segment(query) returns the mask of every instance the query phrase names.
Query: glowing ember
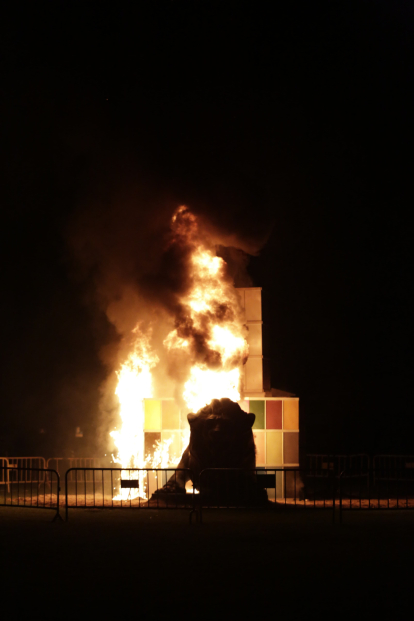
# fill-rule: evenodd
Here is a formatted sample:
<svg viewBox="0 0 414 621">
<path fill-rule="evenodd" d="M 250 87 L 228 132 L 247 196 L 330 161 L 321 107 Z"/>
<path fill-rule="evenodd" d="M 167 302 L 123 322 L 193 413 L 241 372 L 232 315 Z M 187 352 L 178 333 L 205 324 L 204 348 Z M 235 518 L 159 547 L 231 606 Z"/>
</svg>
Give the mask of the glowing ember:
<svg viewBox="0 0 414 621">
<path fill-rule="evenodd" d="M 195 216 L 185 207 L 179 207 L 172 218 L 169 248 L 176 247 L 188 258 L 187 288 L 179 300 L 178 316 L 172 317 L 174 327 L 163 341 L 164 353 L 158 351 L 158 355 L 177 356 L 188 371 L 187 378 L 181 385 L 180 391 L 189 411 L 196 412 L 215 398 L 227 397 L 234 401 L 240 400 L 241 369 L 248 356 L 247 333 L 237 293 L 227 273 L 227 266 L 224 260 L 215 254 L 215 248 L 200 230 Z M 151 332 L 143 333 L 139 323 L 134 332 L 134 348 L 117 373 L 118 381 L 116 392 L 120 405 L 121 429 L 111 433 L 118 451 L 115 461 L 125 468 L 166 468 L 177 464 L 181 456 L 170 456 L 171 439 L 154 444 L 152 455 L 144 455 L 144 399 L 153 397 L 152 371 L 159 361 L 159 356 L 151 350 Z M 130 477 L 139 479 L 139 490 L 121 490 L 121 495 L 130 498 L 132 493 L 146 499 L 145 472 Z M 186 446 L 187 437 L 183 437 L 182 447 Z"/>
</svg>

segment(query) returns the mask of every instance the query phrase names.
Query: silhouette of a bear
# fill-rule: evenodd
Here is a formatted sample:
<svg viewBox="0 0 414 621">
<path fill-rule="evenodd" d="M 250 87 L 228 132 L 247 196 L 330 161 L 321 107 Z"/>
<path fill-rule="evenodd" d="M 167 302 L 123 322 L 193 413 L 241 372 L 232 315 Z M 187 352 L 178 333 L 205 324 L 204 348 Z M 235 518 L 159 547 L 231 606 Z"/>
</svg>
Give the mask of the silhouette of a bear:
<svg viewBox="0 0 414 621">
<path fill-rule="evenodd" d="M 226 398 L 213 400 L 196 414 L 191 413 L 187 416 L 190 426 L 190 443 L 183 453 L 177 468 L 185 468 L 191 470 L 191 475 L 187 472 L 176 472 L 158 493 L 185 493 L 186 482 L 191 479 L 194 487 L 215 502 L 219 501 L 225 504 L 236 502 L 244 502 L 248 504 L 267 501 L 267 493 L 257 485 L 255 473 L 251 471 L 256 467 L 256 452 L 252 429 L 255 419 L 255 414 L 244 412 L 238 404 Z M 204 472 L 200 480 L 200 475 L 204 470 L 212 468 L 244 469 L 244 471 L 214 471 Z"/>
</svg>

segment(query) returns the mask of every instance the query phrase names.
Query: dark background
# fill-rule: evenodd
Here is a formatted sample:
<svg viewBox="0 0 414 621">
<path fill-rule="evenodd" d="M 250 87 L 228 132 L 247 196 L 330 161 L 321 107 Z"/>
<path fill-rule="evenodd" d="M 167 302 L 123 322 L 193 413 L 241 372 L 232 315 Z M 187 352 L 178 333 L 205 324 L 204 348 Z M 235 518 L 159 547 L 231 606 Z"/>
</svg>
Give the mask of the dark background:
<svg viewBox="0 0 414 621">
<path fill-rule="evenodd" d="M 156 1 L 145 3 L 57 3 L 4 10 L 1 21 L 1 267 L 1 401 L 0 454 L 39 453 L 47 457 L 60 451 L 83 450 L 73 437 L 75 426 L 81 426 L 92 451 L 101 385 L 107 373 L 98 351 L 112 336 L 103 316 L 91 309 L 87 287 L 74 268 L 67 239 L 74 215 L 88 206 L 89 197 L 130 183 L 136 178 L 150 180 L 150 186 L 191 206 L 198 201 L 210 206 L 213 220 L 261 239 L 271 233 L 262 251 L 249 262 L 253 285 L 263 287 L 271 332 L 272 386 L 296 393 L 300 397 L 302 444 L 306 452 L 413 452 L 413 418 L 411 402 L 412 352 L 412 200 L 413 8 L 410 2 L 265 3 Z"/>
</svg>

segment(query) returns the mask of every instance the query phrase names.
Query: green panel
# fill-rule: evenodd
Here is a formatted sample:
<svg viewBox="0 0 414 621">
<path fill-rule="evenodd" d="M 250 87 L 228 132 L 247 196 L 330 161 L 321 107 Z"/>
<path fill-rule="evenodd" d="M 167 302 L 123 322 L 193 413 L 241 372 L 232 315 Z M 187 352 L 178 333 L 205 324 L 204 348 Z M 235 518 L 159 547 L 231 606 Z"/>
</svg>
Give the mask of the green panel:
<svg viewBox="0 0 414 621">
<path fill-rule="evenodd" d="M 254 422 L 253 429 L 265 429 L 265 404 L 264 400 L 254 400 L 250 399 L 249 407 L 250 413 L 254 413 L 256 417 Z"/>
</svg>

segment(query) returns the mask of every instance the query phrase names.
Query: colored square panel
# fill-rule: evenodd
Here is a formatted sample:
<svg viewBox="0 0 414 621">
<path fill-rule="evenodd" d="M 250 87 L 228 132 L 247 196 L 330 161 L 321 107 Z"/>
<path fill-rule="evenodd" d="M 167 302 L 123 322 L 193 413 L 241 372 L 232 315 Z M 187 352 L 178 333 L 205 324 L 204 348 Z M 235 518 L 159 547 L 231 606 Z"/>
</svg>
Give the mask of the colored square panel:
<svg viewBox="0 0 414 621">
<path fill-rule="evenodd" d="M 265 466 L 266 462 L 265 447 L 265 431 L 254 431 L 253 433 L 256 450 L 256 466 Z"/>
<path fill-rule="evenodd" d="M 161 430 L 161 401 L 156 399 L 144 399 L 144 409 L 145 417 L 144 430 Z"/>
<path fill-rule="evenodd" d="M 163 443 L 167 440 L 171 440 L 169 447 L 169 463 L 178 465 L 179 459 L 180 461 L 182 451 L 181 444 L 181 431 L 161 431 L 161 439 Z"/>
<path fill-rule="evenodd" d="M 162 429 L 180 429 L 180 412 L 178 406 L 174 400 L 162 400 Z"/>
<path fill-rule="evenodd" d="M 266 431 L 266 466 L 272 466 L 277 467 L 283 465 L 283 433 L 278 431 Z"/>
<path fill-rule="evenodd" d="M 283 399 L 283 426 L 284 430 L 299 430 L 299 403 L 298 399 Z"/>
<path fill-rule="evenodd" d="M 161 440 L 161 432 L 145 432 L 144 451 L 145 458 L 148 455 L 153 455 L 156 445 L 157 442 Z"/>
<path fill-rule="evenodd" d="M 254 400 L 250 399 L 249 404 L 250 413 L 254 413 L 256 418 L 252 429 L 265 429 L 264 421 L 265 422 L 264 412 L 265 408 L 264 404 L 264 400 Z"/>
<path fill-rule="evenodd" d="M 282 435 L 284 435 L 284 464 L 294 464 L 299 463 L 299 434 L 294 432 L 286 432 Z"/>
<path fill-rule="evenodd" d="M 240 408 L 247 413 L 249 413 L 249 399 L 246 399 L 239 401 Z"/>
<path fill-rule="evenodd" d="M 277 400 L 273 401 L 269 400 L 270 401 L 266 401 L 266 429 L 282 429 L 282 400 Z"/>
</svg>

